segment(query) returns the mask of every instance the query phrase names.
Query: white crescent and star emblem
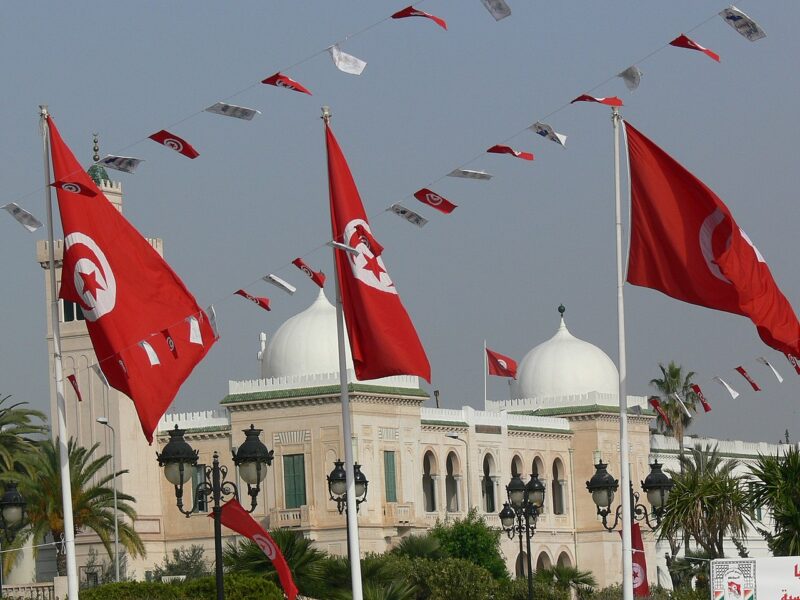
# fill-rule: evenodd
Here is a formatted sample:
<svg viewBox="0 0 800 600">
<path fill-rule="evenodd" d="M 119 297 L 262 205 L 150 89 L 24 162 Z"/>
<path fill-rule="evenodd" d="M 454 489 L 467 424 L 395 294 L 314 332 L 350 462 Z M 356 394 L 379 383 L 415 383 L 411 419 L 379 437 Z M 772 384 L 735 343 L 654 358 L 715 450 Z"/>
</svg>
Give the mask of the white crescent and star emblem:
<svg viewBox="0 0 800 600">
<path fill-rule="evenodd" d="M 508 365 L 506 361 L 498 358 L 497 361 L 497 362 L 502 368 L 506 370 L 508 369 Z"/>
<path fill-rule="evenodd" d="M 699 243 L 702 254 L 708 268 L 715 277 L 726 283 L 731 284 L 730 280 L 723 274 L 716 260 L 717 255 L 727 251 L 731 244 L 732 234 L 728 235 L 720 252 L 715 252 L 713 238 L 718 227 L 727 221 L 726 215 L 717 207 L 703 222 L 700 228 L 699 237 Z M 739 227 L 739 231 L 742 237 L 752 248 L 757 258 L 758 262 L 764 263 L 765 259 L 746 233 Z"/>
<path fill-rule="evenodd" d="M 179 140 L 172 138 L 165 138 L 162 144 L 176 151 L 181 152 L 184 150 L 183 143 Z"/>
<path fill-rule="evenodd" d="M 644 573 L 642 567 L 637 563 L 633 563 L 632 567 L 633 585 L 634 588 L 637 588 L 643 584 L 644 580 Z"/>
<path fill-rule="evenodd" d="M 96 260 L 86 256 L 82 256 L 76 260 L 73 273 L 73 280 L 74 286 L 81 299 L 81 307 L 87 320 L 94 321 L 113 310 L 116 302 L 116 280 L 110 265 L 105 255 L 93 239 L 80 232 L 75 232 L 65 237 L 65 252 L 76 246 L 83 246 L 89 250 Z"/>
<path fill-rule="evenodd" d="M 375 256 L 369 246 L 356 229 L 360 225 L 371 235 L 370 225 L 363 219 L 354 219 L 344 227 L 343 238 L 352 247 L 358 251 L 357 255 L 347 254 L 354 277 L 369 286 L 387 293 L 398 294 L 380 256 Z"/>
<path fill-rule="evenodd" d="M 78 183 L 67 182 L 62 184 L 61 187 L 64 190 L 68 192 L 79 194 L 83 191 L 81 187 Z"/>
<path fill-rule="evenodd" d="M 428 203 L 432 206 L 437 206 L 441 204 L 443 200 L 442 197 L 434 193 L 427 193 L 425 197 Z"/>
<path fill-rule="evenodd" d="M 274 560 L 276 556 L 276 551 L 275 547 L 266 537 L 258 533 L 253 535 L 253 540 L 270 560 Z"/>
</svg>

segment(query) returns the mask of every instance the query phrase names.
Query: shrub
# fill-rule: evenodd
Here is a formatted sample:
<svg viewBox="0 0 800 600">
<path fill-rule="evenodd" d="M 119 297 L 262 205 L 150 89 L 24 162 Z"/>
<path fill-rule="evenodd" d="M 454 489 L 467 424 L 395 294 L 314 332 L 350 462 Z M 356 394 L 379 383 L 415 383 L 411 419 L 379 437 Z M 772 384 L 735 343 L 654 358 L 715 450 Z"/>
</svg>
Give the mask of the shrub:
<svg viewBox="0 0 800 600">
<path fill-rule="evenodd" d="M 179 583 L 145 582 L 124 582 L 101 585 L 81 592 L 81 600 L 214 600 L 216 596 L 215 577 L 204 577 Z M 226 600 L 283 600 L 283 593 L 271 582 L 261 577 L 238 575 L 226 575 L 224 579 Z"/>
<path fill-rule="evenodd" d="M 478 515 L 477 510 L 472 508 L 464 519 L 458 519 L 449 523 L 437 522 L 430 534 L 439 540 L 441 549 L 446 556 L 464 559 L 489 571 L 495 579 L 508 580 L 509 576 L 505 563 L 500 551 L 500 541 L 501 531 L 490 528 L 485 521 L 483 517 Z"/>
<path fill-rule="evenodd" d="M 81 591 L 80 596 L 81 600 L 181 600 L 180 585 L 157 582 L 143 582 L 133 581 L 131 582 L 109 583 Z"/>
<path fill-rule="evenodd" d="M 437 560 L 417 559 L 413 561 L 414 570 L 412 575 L 418 588 L 418 598 L 433 600 L 463 600 L 492 599 L 497 598 L 501 588 L 499 582 L 494 579 L 489 571 L 465 559 L 455 558 Z"/>
<path fill-rule="evenodd" d="M 502 584 L 498 599 L 507 600 L 528 600 L 527 578 L 518 578 Z M 570 600 L 571 595 L 569 591 L 556 588 L 550 585 L 544 585 L 539 582 L 534 582 L 534 588 L 533 597 L 537 600 Z"/>
</svg>

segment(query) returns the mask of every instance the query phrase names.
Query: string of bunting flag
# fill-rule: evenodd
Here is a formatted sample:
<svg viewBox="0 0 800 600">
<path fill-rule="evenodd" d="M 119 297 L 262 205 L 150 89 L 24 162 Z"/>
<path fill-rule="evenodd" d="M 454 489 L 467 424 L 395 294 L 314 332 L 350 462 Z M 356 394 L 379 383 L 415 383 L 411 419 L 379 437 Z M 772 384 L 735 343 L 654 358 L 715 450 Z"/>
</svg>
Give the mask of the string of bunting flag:
<svg viewBox="0 0 800 600">
<path fill-rule="evenodd" d="M 588 94 L 583 94 L 559 107 L 532 125 L 518 131 L 498 144 L 492 146 L 409 196 L 444 214 L 449 214 L 458 206 L 429 188 L 448 176 L 487 181 L 492 177 L 489 173 L 465 168 L 485 153 L 506 154 L 527 161 L 534 161 L 533 153 L 514 149 L 504 143 L 528 130 L 563 146 L 568 136 L 557 132 L 543 121 L 576 102 L 593 102 L 611 106 L 622 106 L 622 101 L 616 97 L 595 97 Z M 448 27 L 443 19 L 409 6 L 295 63 L 260 82 L 311 95 L 311 90 L 282 73 L 328 51 L 336 67 L 344 72 L 357 75 L 363 72 L 367 63 L 342 51 L 340 44 L 390 19 L 421 17 L 429 19 L 444 30 Z M 617 75 L 608 78 L 590 89 L 591 92 L 616 77 L 621 77 L 631 91 L 638 87 L 642 73 L 637 66 L 669 45 L 700 51 L 718 62 L 720 56 L 682 34 L 677 38 L 655 50 Z M 734 7 L 729 7 L 718 14 L 747 39 L 754 41 L 764 36 L 763 30 L 746 15 Z M 149 138 L 191 159 L 198 157 L 199 153 L 190 143 L 165 128 L 156 133 L 124 147 L 123 150 Z M 171 128 L 203 112 L 207 112 L 251 121 L 261 111 L 222 102 L 192 114 L 169 126 Z M 132 174 L 142 161 L 132 157 L 110 155 L 96 163 Z M 34 231 L 41 225 L 33 215 L 15 203 L 2 206 L 29 231 Z M 392 212 L 421 227 L 428 222 L 425 217 L 396 202 L 374 216 L 388 212 Z M 312 270 L 300 257 L 279 267 L 278 272 L 293 264 L 303 271 L 321 288 L 324 284 L 324 274 Z M 270 311 L 270 299 L 253 295 L 242 288 L 217 300 L 221 302 L 233 295 L 239 295 Z M 286 281 L 271 273 L 251 282 L 248 286 L 262 279 L 291 294 L 297 289 Z M 87 192 L 70 180 L 73 171 L 55 182 L 53 186 L 75 194 Z M 158 355 L 147 341 L 141 341 L 128 348 L 139 346 L 146 352 L 151 365 L 158 364 Z M 484 4 L 496 19 L 503 14 L 502 0 L 483 0 Z M 216 340 L 218 336 L 214 320 L 213 304 L 207 311 Z M 380 248 L 369 232 L 360 232 L 370 236 L 370 248 Z M 225 98 L 230 99 L 258 85 L 252 85 Z M 687 31 L 691 32 L 718 15 L 715 14 Z M 79 390 L 73 374 L 69 380 L 78 396 Z M 303 256 L 307 256 L 328 245 L 323 243 Z M 201 311 L 187 318 L 200 318 L 205 313 Z M 108 356 L 98 361 L 113 360 L 115 356 Z"/>
</svg>

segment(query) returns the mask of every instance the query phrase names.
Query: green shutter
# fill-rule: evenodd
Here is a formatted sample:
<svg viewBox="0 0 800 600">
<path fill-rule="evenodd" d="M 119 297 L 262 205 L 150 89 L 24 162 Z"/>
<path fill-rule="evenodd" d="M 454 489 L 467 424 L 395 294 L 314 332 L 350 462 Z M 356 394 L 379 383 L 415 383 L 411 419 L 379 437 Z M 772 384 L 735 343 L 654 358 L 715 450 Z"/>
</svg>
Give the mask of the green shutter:
<svg viewBox="0 0 800 600">
<path fill-rule="evenodd" d="M 397 502 L 396 478 L 395 451 L 384 451 L 384 466 L 385 488 L 385 498 L 387 502 Z"/>
<path fill-rule="evenodd" d="M 304 467 L 304 454 L 297 454 L 283 456 L 285 502 L 286 508 L 298 508 L 306 504 L 305 476 Z"/>
</svg>

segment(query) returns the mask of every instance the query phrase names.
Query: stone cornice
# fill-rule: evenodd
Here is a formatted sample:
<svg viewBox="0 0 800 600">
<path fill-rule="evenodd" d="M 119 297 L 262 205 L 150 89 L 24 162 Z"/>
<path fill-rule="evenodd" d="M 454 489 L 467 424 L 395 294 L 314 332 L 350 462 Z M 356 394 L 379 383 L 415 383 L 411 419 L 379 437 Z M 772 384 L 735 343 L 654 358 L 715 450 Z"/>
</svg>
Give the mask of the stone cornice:
<svg viewBox="0 0 800 600">
<path fill-rule="evenodd" d="M 465 422 L 455 421 L 425 420 L 421 420 L 421 424 L 423 428 L 428 428 L 438 430 L 438 428 L 443 427 L 450 429 L 469 429 L 469 424 Z"/>
<path fill-rule="evenodd" d="M 573 436 L 573 432 L 570 430 L 563 430 L 548 428 L 543 428 L 509 425 L 508 430 L 509 435 L 514 434 L 515 436 L 536 437 L 558 438 L 563 439 L 569 439 Z"/>
<path fill-rule="evenodd" d="M 591 415 L 619 415 L 619 406 L 614 406 L 593 404 L 595 405 L 588 405 L 538 409 L 531 411 L 508 411 L 514 414 L 521 414 L 539 416 L 558 416 L 566 418 L 570 418 L 574 416 Z M 638 407 L 629 407 L 627 413 L 629 417 L 640 418 L 649 422 L 655 417 L 655 412 L 648 409 L 642 409 Z"/>
</svg>

